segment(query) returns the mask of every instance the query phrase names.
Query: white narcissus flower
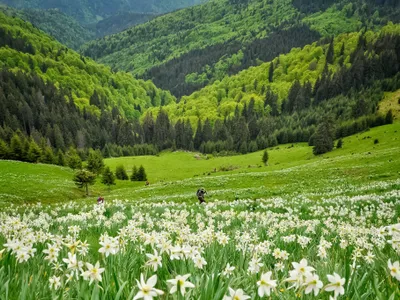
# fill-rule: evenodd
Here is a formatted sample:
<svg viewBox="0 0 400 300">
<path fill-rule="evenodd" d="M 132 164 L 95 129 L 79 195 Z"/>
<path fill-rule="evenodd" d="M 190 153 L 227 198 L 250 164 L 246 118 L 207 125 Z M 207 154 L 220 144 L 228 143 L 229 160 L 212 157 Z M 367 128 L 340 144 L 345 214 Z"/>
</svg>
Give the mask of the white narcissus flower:
<svg viewBox="0 0 400 300">
<path fill-rule="evenodd" d="M 299 262 L 301 263 L 293 262 L 292 264 L 294 268 L 294 269 L 297 273 L 302 275 L 305 276 L 315 270 L 313 269 L 315 268 L 308 266 L 308 263 L 306 259 L 303 259 Z"/>
<path fill-rule="evenodd" d="M 186 291 L 185 289 L 188 288 L 192 288 L 196 287 L 190 282 L 186 280 L 191 276 L 191 274 L 187 274 L 185 275 L 179 275 L 174 278 L 176 279 L 171 279 L 166 281 L 171 284 L 172 284 L 172 287 L 170 291 L 171 294 L 173 294 L 178 291 L 178 287 L 181 293 L 183 297 Z"/>
<path fill-rule="evenodd" d="M 276 280 L 272 280 L 271 278 L 272 272 L 270 271 L 266 273 L 262 273 L 260 281 L 257 282 L 258 288 L 258 294 L 261 298 L 262 297 L 265 295 L 270 296 L 271 290 L 271 289 L 275 289 L 275 288 L 277 285 Z"/>
<path fill-rule="evenodd" d="M 336 298 L 340 295 L 344 295 L 345 291 L 343 285 L 344 287 L 345 282 L 345 278 L 341 278 L 337 273 L 332 274 L 334 275 L 327 275 L 328 279 L 330 283 L 326 285 L 325 290 L 329 292 L 332 291 L 334 292 L 334 298 Z"/>
<path fill-rule="evenodd" d="M 308 294 L 314 291 L 314 295 L 317 296 L 320 290 L 323 286 L 323 284 L 321 280 L 319 280 L 319 276 L 315 274 L 308 274 L 306 277 L 306 279 L 304 285 L 306 286 L 305 293 L 306 294 Z"/>
<path fill-rule="evenodd" d="M 197 256 L 193 258 L 193 261 L 196 267 L 200 269 L 203 269 L 203 266 L 206 265 L 207 265 L 207 263 L 205 259 L 199 255 L 197 255 Z"/>
<path fill-rule="evenodd" d="M 102 274 L 105 270 L 104 268 L 100 268 L 100 266 L 99 262 L 97 262 L 94 267 L 92 264 L 88 263 L 86 263 L 86 265 L 88 269 L 87 271 L 83 272 L 81 276 L 83 276 L 85 280 L 90 280 L 90 284 L 94 281 L 102 281 L 101 272 Z"/>
<path fill-rule="evenodd" d="M 143 274 L 141 274 L 140 279 L 140 283 L 137 279 L 137 284 L 139 288 L 139 291 L 133 299 L 134 300 L 143 298 L 145 300 L 152 300 L 153 298 L 164 294 L 164 292 L 153 287 L 156 285 L 157 281 L 157 275 L 154 275 L 147 280 L 147 282 L 145 282 Z"/>
<path fill-rule="evenodd" d="M 158 268 L 158 267 L 162 267 L 162 257 L 158 255 L 158 253 L 155 249 L 154 251 L 154 255 L 152 254 L 146 254 L 146 256 L 150 259 L 146 262 L 146 266 L 150 266 L 153 267 L 154 272 L 156 272 Z"/>
<path fill-rule="evenodd" d="M 60 288 L 61 284 L 61 278 L 56 276 L 54 276 L 49 279 L 50 284 L 50 288 L 54 288 L 56 290 Z"/>
<path fill-rule="evenodd" d="M 392 264 L 390 259 L 388 262 L 388 267 L 390 271 L 391 276 L 395 278 L 400 281 L 400 266 L 399 261 L 397 261 Z"/>
<path fill-rule="evenodd" d="M 229 296 L 224 296 L 223 300 L 244 300 L 249 299 L 251 298 L 247 295 L 245 295 L 243 290 L 241 289 L 233 290 L 233 289 L 229 287 Z"/>
<path fill-rule="evenodd" d="M 225 276 L 229 278 L 231 274 L 232 274 L 235 269 L 235 267 L 234 266 L 230 266 L 230 264 L 228 263 L 225 268 L 225 270 L 221 273 Z"/>
</svg>

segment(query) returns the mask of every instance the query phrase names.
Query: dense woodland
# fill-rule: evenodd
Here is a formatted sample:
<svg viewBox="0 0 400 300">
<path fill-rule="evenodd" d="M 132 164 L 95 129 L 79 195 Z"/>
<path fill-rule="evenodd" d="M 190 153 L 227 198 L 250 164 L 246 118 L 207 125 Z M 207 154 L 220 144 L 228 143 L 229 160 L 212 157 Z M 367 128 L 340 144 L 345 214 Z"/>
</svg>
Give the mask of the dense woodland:
<svg viewBox="0 0 400 300">
<path fill-rule="evenodd" d="M 111 66 L 113 69 L 129 71 L 141 78 L 153 80 L 159 87 L 169 90 L 179 98 L 184 95 L 188 95 L 217 80 L 222 80 L 227 74 L 231 75 L 249 67 L 271 60 L 279 53 L 287 53 L 292 47 L 302 47 L 320 39 L 321 36 L 328 37 L 342 33 L 358 31 L 362 29 L 378 29 L 389 21 L 400 22 L 400 8 L 396 1 L 356 0 L 358 1 L 338 0 L 323 1 L 279 0 L 269 1 L 265 0 L 237 1 L 220 0 L 189 8 L 157 18 L 145 24 L 134 27 L 124 32 L 88 43 L 82 48 L 83 53 Z"/>
<path fill-rule="evenodd" d="M 27 0 L 23 1 L 5 0 L 1 0 L 0 3 L 1 3 L 21 9 L 29 8 L 42 9 L 57 9 L 70 16 L 82 24 L 90 24 L 95 23 L 101 19 L 115 15 L 122 12 L 147 13 L 157 13 L 157 14 L 169 12 L 181 8 L 204 2 L 204 0 L 173 0 L 171 1 L 157 0 L 90 0 L 85 1 L 81 0 L 56 0 L 52 1 L 44 0 Z"/>
<path fill-rule="evenodd" d="M 128 119 L 138 119 L 145 108 L 175 102 L 175 98 L 168 92 L 158 89 L 152 82 L 134 79 L 130 74 L 118 72 L 114 73 L 108 68 L 78 54 L 62 45 L 28 23 L 16 18 L 12 18 L 0 13 L 0 34 L 2 34 L 0 53 L 0 68 L 19 70 L 26 72 L 34 72 L 46 81 L 53 82 L 57 87 L 69 90 L 75 102 L 81 109 L 85 108 L 95 114 L 99 115 L 102 108 L 110 112 L 116 105 L 122 116 Z M 101 105 L 97 106 L 89 102 L 95 91 L 99 96 Z"/>
</svg>

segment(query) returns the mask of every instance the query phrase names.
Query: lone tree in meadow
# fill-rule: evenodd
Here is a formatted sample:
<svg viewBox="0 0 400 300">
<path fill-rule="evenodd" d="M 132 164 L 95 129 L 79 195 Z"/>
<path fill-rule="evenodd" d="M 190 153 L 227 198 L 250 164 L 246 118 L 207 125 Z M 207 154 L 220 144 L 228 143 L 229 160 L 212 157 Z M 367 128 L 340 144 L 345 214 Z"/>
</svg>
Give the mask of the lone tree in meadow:
<svg viewBox="0 0 400 300">
<path fill-rule="evenodd" d="M 102 178 L 101 182 L 106 185 L 107 185 L 109 190 L 111 185 L 115 185 L 115 176 L 114 174 L 108 166 L 104 169 L 102 176 Z"/>
<path fill-rule="evenodd" d="M 102 154 L 101 154 L 100 150 L 94 150 L 92 148 L 89 152 L 89 154 L 87 162 L 87 169 L 92 172 L 96 174 L 100 174 L 102 171 L 104 167 L 104 163 Z"/>
<path fill-rule="evenodd" d="M 87 170 L 83 169 L 84 170 L 80 170 L 75 173 L 73 180 L 75 183 L 79 188 L 83 188 L 84 186 L 86 193 L 86 195 L 89 195 L 89 185 L 93 185 L 95 182 L 96 178 L 96 174 L 93 173 Z"/>
<path fill-rule="evenodd" d="M 124 166 L 122 165 L 120 165 L 116 167 L 116 174 L 115 174 L 117 179 L 122 180 L 128 180 L 129 178 L 129 177 Z"/>
<path fill-rule="evenodd" d="M 343 140 L 341 139 L 339 139 L 336 146 L 337 149 L 341 149 L 343 146 Z"/>
<path fill-rule="evenodd" d="M 318 155 L 326 153 L 332 151 L 334 146 L 335 130 L 333 122 L 331 119 L 327 118 L 319 125 L 315 134 L 313 145 L 314 143 L 313 154 Z"/>
<path fill-rule="evenodd" d="M 268 165 L 269 155 L 267 150 L 264 150 L 262 158 L 262 161 L 266 167 Z"/>
</svg>

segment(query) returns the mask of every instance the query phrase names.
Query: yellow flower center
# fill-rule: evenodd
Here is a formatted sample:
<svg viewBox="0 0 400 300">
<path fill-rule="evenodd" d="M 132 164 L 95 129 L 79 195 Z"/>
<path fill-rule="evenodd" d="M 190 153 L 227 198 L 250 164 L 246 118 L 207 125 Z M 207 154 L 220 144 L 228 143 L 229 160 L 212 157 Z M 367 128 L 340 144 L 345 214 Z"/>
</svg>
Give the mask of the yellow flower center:
<svg viewBox="0 0 400 300">
<path fill-rule="evenodd" d="M 149 294 L 150 290 L 151 290 L 149 286 L 145 286 L 142 288 L 142 292 L 146 295 Z"/>
</svg>

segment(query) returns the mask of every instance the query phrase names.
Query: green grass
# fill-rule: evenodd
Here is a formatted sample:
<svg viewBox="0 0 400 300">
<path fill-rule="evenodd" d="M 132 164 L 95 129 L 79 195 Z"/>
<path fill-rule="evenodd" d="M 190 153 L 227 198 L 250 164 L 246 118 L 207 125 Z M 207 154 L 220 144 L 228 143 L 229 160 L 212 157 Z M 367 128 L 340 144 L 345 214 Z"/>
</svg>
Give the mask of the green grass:
<svg viewBox="0 0 400 300">
<path fill-rule="evenodd" d="M 262 151 L 250 154 L 225 157 L 202 156 L 195 153 L 179 152 L 166 152 L 157 156 L 125 157 L 108 159 L 104 162 L 114 170 L 117 165 L 123 164 L 130 175 L 133 165 L 145 167 L 151 186 L 146 188 L 142 182 L 120 181 L 109 190 L 98 181 L 91 189 L 91 197 L 83 201 L 93 202 L 95 197 L 102 193 L 108 200 L 118 198 L 131 200 L 146 199 L 152 197 L 162 200 L 195 201 L 194 194 L 198 187 L 204 186 L 209 192 L 209 201 L 221 199 L 233 200 L 239 197 L 253 198 L 286 194 L 294 191 L 315 193 L 324 190 L 334 182 L 343 186 L 355 186 L 368 182 L 393 180 L 399 177 L 400 163 L 398 156 L 400 148 L 400 123 L 395 123 L 370 130 L 344 139 L 343 149 L 336 149 L 330 153 L 317 157 L 312 154 L 312 148 L 305 144 L 283 145 L 268 150 L 270 159 L 268 166 L 263 166 L 261 161 Z M 56 203 L 60 201 L 84 198 L 84 193 L 77 188 L 72 181 L 73 171 L 69 169 L 55 166 L 5 161 L 0 161 L 0 204 L 42 201 L 46 203 Z M 224 171 L 220 169 L 233 167 L 233 171 Z M 374 144 L 375 139 L 379 140 L 379 144 Z"/>
<path fill-rule="evenodd" d="M 385 114 L 390 110 L 392 110 L 395 122 L 396 121 L 400 121 L 400 90 L 398 90 L 394 92 L 389 92 L 385 93 L 385 95 L 384 99 L 380 102 L 379 106 L 379 110 L 383 113 Z"/>
</svg>

